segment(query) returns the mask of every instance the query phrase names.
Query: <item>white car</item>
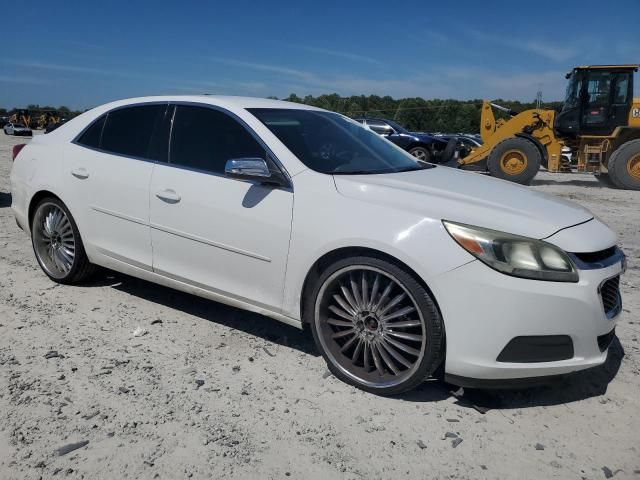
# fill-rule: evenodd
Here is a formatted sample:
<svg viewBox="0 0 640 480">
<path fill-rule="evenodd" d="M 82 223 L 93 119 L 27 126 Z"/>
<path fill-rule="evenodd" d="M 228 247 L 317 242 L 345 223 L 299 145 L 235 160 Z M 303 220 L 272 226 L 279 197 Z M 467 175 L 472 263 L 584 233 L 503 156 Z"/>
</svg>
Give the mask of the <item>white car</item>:
<svg viewBox="0 0 640 480">
<path fill-rule="evenodd" d="M 604 363 L 621 307 L 618 283 L 626 262 L 613 232 L 584 208 L 512 183 L 419 162 L 399 148 L 344 116 L 308 106 L 265 99 L 205 96 L 170 96 L 132 99 L 107 104 L 84 113 L 48 135 L 36 137 L 16 155 L 11 174 L 13 211 L 19 224 L 30 234 L 39 265 L 53 281 L 70 284 L 80 282 L 98 265 L 255 312 L 301 328 L 307 323 L 331 371 L 340 379 L 370 392 L 393 394 L 415 387 L 441 367 L 448 382 L 469 386 L 524 385 Z"/>
<path fill-rule="evenodd" d="M 26 126 L 22 124 L 18 123 L 14 123 L 8 122 L 10 123 L 5 124 L 3 128 L 5 135 L 24 136 L 32 136 L 32 130 Z"/>
</svg>

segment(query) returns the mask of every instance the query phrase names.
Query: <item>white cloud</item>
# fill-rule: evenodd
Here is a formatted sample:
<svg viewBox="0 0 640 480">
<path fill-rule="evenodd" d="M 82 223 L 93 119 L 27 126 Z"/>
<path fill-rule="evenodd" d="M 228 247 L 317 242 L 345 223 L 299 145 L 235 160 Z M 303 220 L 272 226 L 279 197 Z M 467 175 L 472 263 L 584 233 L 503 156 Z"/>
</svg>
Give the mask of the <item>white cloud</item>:
<svg viewBox="0 0 640 480">
<path fill-rule="evenodd" d="M 0 75 L 0 83 L 16 83 L 23 84 L 42 85 L 50 83 L 43 79 L 34 78 L 32 77 L 16 76 Z"/>
<path fill-rule="evenodd" d="M 71 65 L 48 63 L 33 61 L 17 61 L 11 63 L 17 66 L 36 69 L 60 71 L 66 72 L 95 74 L 102 75 L 123 76 L 127 77 L 138 76 L 126 71 L 112 70 L 97 68 Z"/>
<path fill-rule="evenodd" d="M 215 57 L 210 59 L 215 62 L 232 66 L 246 68 L 263 71 L 299 78 L 304 80 L 311 81 L 315 78 L 315 75 L 309 72 L 276 65 L 253 62 L 241 61 L 233 59 Z"/>
<path fill-rule="evenodd" d="M 344 51 L 337 51 L 335 50 L 310 46 L 298 45 L 294 47 L 308 52 L 321 54 L 336 57 L 354 61 L 372 64 L 381 64 L 380 61 L 370 57 L 365 56 Z"/>
<path fill-rule="evenodd" d="M 523 40 L 513 36 L 506 37 L 487 33 L 477 30 L 469 29 L 465 32 L 476 40 L 486 43 L 491 44 L 495 47 L 506 48 L 512 48 L 526 52 L 535 54 L 556 62 L 564 62 L 577 56 L 581 50 L 577 45 L 568 43 L 566 39 L 561 42 L 551 43 L 547 41 L 539 40 Z"/>
</svg>

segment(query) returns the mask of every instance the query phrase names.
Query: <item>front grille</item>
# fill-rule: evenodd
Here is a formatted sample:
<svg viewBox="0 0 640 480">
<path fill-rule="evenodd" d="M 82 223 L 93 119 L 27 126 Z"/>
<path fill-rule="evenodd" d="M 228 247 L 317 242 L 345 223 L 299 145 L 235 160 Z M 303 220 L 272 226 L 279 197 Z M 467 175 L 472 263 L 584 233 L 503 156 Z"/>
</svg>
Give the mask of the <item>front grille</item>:
<svg viewBox="0 0 640 480">
<path fill-rule="evenodd" d="M 600 287 L 600 293 L 605 313 L 608 319 L 616 316 L 621 310 L 622 305 L 619 287 L 620 276 L 616 276 L 603 282 Z"/>
<path fill-rule="evenodd" d="M 599 251 L 595 252 L 579 253 L 574 253 L 574 255 L 584 262 L 589 263 L 593 263 L 600 262 L 607 259 L 613 255 L 616 251 L 616 246 L 615 246 Z"/>
</svg>

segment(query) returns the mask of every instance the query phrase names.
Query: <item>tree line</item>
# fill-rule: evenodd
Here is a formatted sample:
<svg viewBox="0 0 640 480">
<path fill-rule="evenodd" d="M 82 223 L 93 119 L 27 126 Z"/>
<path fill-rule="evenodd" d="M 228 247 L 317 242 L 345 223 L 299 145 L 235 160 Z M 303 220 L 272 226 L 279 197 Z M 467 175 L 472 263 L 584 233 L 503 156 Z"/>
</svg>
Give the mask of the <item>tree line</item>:
<svg viewBox="0 0 640 480">
<path fill-rule="evenodd" d="M 362 116 L 386 118 L 393 120 L 412 131 L 455 133 L 478 133 L 479 129 L 482 100 L 426 99 L 418 97 L 395 99 L 389 96 L 365 95 L 344 97 L 335 93 L 316 96 L 300 97 L 293 93 L 282 100 L 310 105 L 341 113 L 351 117 Z M 55 111 L 67 118 L 71 118 L 83 112 L 72 110 L 65 106 L 55 107 L 32 104 L 25 107 L 33 117 L 49 111 Z M 518 112 L 536 107 L 536 103 L 497 99 L 494 102 Z M 562 102 L 543 102 L 540 108 L 557 109 L 561 107 Z M 9 116 L 21 110 L 16 108 L 9 110 L 0 107 L 0 116 Z M 497 117 L 505 116 L 500 112 L 495 111 Z"/>
<path fill-rule="evenodd" d="M 393 120 L 412 131 L 459 133 L 479 133 L 482 100 L 424 99 L 419 97 L 396 99 L 389 96 L 366 95 L 344 97 L 334 94 L 301 97 L 292 94 L 282 100 L 310 105 L 342 113 L 351 117 L 361 116 L 385 118 Z M 519 112 L 537 107 L 535 101 L 525 102 L 498 99 L 493 102 Z M 543 102 L 540 108 L 549 109 L 557 109 L 562 106 L 562 102 Z M 496 117 L 501 118 L 503 113 L 495 111 Z"/>
</svg>

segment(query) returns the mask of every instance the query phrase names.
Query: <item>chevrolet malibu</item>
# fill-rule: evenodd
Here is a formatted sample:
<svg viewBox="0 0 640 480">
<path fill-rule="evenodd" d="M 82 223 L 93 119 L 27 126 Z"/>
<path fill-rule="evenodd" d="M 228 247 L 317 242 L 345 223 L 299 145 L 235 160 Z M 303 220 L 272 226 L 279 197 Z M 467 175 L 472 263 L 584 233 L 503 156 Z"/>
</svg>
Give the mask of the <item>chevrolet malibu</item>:
<svg viewBox="0 0 640 480">
<path fill-rule="evenodd" d="M 13 210 L 19 225 L 30 235 L 35 256 L 45 274 L 57 283 L 74 284 L 85 280 L 97 265 L 264 315 L 310 331 L 330 370 L 341 380 L 373 393 L 392 394 L 412 389 L 438 370 L 449 382 L 465 386 L 526 385 L 604 363 L 621 307 L 618 284 L 626 262 L 613 232 L 583 207 L 507 182 L 420 162 L 396 146 L 344 116 L 308 106 L 265 99 L 204 96 L 170 96 L 123 100 L 90 110 L 47 135 L 35 137 L 27 146 L 15 148 L 11 177 Z"/>
</svg>

